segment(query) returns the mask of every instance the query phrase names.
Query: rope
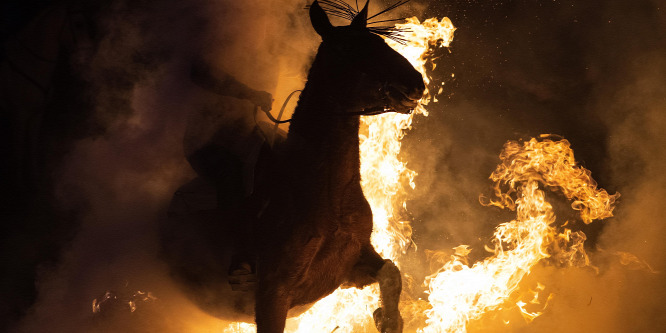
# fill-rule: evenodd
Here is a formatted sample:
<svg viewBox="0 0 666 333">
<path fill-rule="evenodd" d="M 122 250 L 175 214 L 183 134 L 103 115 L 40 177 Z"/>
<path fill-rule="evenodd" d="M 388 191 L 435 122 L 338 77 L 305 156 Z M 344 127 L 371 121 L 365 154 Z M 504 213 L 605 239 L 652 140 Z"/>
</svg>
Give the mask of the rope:
<svg viewBox="0 0 666 333">
<path fill-rule="evenodd" d="M 286 106 L 292 97 L 296 92 L 300 92 L 303 90 L 295 90 L 289 94 L 287 98 L 283 104 L 278 115 L 277 119 L 271 114 L 269 110 L 264 110 L 262 109 L 266 114 L 269 119 L 275 123 L 275 131 L 277 131 L 277 128 L 279 124 L 287 123 L 291 121 L 291 118 L 286 120 L 280 120 L 286 107 Z"/>
<path fill-rule="evenodd" d="M 285 123 L 291 122 L 292 119 L 280 120 L 283 114 L 287 104 L 296 92 L 302 92 L 302 90 L 295 90 L 290 93 L 285 101 L 282 106 L 278 114 L 278 116 L 276 119 L 269 111 L 261 109 L 263 110 L 269 119 L 275 123 L 274 132 L 277 132 L 278 126 Z M 361 116 L 376 115 L 391 111 L 384 107 L 380 106 L 361 110 L 356 112 L 348 112 L 340 113 L 340 115 L 351 116 Z M 256 109 L 259 109 L 258 105 Z"/>
</svg>

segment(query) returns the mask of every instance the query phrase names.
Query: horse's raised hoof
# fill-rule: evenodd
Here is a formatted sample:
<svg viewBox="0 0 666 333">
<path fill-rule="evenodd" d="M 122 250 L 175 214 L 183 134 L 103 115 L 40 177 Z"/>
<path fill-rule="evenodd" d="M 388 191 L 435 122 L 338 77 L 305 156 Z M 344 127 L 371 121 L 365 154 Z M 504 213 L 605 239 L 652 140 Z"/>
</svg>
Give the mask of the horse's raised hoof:
<svg viewBox="0 0 666 333">
<path fill-rule="evenodd" d="M 403 321 L 401 317 L 399 312 L 396 311 L 394 314 L 388 315 L 384 313 L 384 309 L 380 307 L 374 311 L 373 316 L 375 323 L 376 328 L 382 333 L 402 333 L 403 329 Z"/>
</svg>

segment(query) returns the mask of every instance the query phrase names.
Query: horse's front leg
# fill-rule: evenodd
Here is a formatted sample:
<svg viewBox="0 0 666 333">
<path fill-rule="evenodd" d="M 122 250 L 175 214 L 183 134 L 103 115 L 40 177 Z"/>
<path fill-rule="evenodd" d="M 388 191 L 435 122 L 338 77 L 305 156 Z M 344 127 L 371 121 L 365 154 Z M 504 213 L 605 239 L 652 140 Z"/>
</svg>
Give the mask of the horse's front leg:
<svg viewBox="0 0 666 333">
<path fill-rule="evenodd" d="M 386 259 L 382 267 L 377 274 L 377 278 L 380 287 L 381 307 L 374 312 L 373 317 L 378 330 L 383 333 L 387 333 L 402 332 L 403 326 L 403 322 L 398 308 L 399 304 L 401 291 L 402 287 L 401 274 L 399 270 L 391 260 Z"/>
<path fill-rule="evenodd" d="M 255 319 L 257 327 L 257 333 L 283 333 L 287 316 L 290 306 L 290 296 L 287 289 L 278 285 L 263 284 L 260 282 L 257 291 L 255 301 Z"/>
<path fill-rule="evenodd" d="M 255 297 L 255 319 L 258 333 L 283 333 L 288 312 L 291 307 L 293 298 L 293 292 L 308 275 L 310 267 L 324 240 L 322 236 L 311 236 L 299 246 L 293 242 L 288 248 L 293 252 L 277 251 L 270 255 L 265 254 L 258 263 L 257 272 L 260 276 Z"/>
<path fill-rule="evenodd" d="M 377 329 L 383 333 L 401 333 L 404 325 L 398 308 L 402 286 L 401 275 L 399 270 L 391 260 L 381 258 L 376 252 L 372 246 L 369 244 L 363 248 L 359 262 L 354 267 L 350 280 L 351 284 L 359 288 L 375 282 L 379 282 L 380 292 L 381 307 L 375 310 L 373 316 Z"/>
</svg>

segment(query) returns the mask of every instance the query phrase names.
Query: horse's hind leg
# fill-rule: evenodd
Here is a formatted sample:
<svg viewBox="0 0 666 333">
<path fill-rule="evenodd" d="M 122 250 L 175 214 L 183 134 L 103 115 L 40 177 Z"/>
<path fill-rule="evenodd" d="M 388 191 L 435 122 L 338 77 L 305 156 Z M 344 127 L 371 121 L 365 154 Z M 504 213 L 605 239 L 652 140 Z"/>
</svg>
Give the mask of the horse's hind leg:
<svg viewBox="0 0 666 333">
<path fill-rule="evenodd" d="M 375 282 L 379 282 L 380 292 L 381 307 L 374 312 L 373 316 L 377 329 L 383 333 L 401 333 L 404 325 L 398 308 L 402 286 L 401 275 L 399 270 L 391 260 L 381 258 L 370 245 L 362 253 L 360 261 L 354 267 L 351 281 L 355 286 L 360 288 L 368 284 Z"/>
</svg>

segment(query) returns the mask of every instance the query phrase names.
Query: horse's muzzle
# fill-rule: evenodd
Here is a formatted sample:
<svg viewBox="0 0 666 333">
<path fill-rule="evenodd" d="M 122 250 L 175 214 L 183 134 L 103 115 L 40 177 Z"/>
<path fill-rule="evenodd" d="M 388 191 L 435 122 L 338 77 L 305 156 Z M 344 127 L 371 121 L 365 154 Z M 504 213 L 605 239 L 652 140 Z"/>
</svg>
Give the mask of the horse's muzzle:
<svg viewBox="0 0 666 333">
<path fill-rule="evenodd" d="M 400 89 L 392 87 L 388 87 L 386 92 L 386 96 L 388 100 L 389 108 L 393 111 L 400 113 L 407 114 L 411 113 L 418 105 L 419 100 L 423 97 L 423 90 L 419 89 L 413 89 L 409 91 L 406 89 Z"/>
</svg>

